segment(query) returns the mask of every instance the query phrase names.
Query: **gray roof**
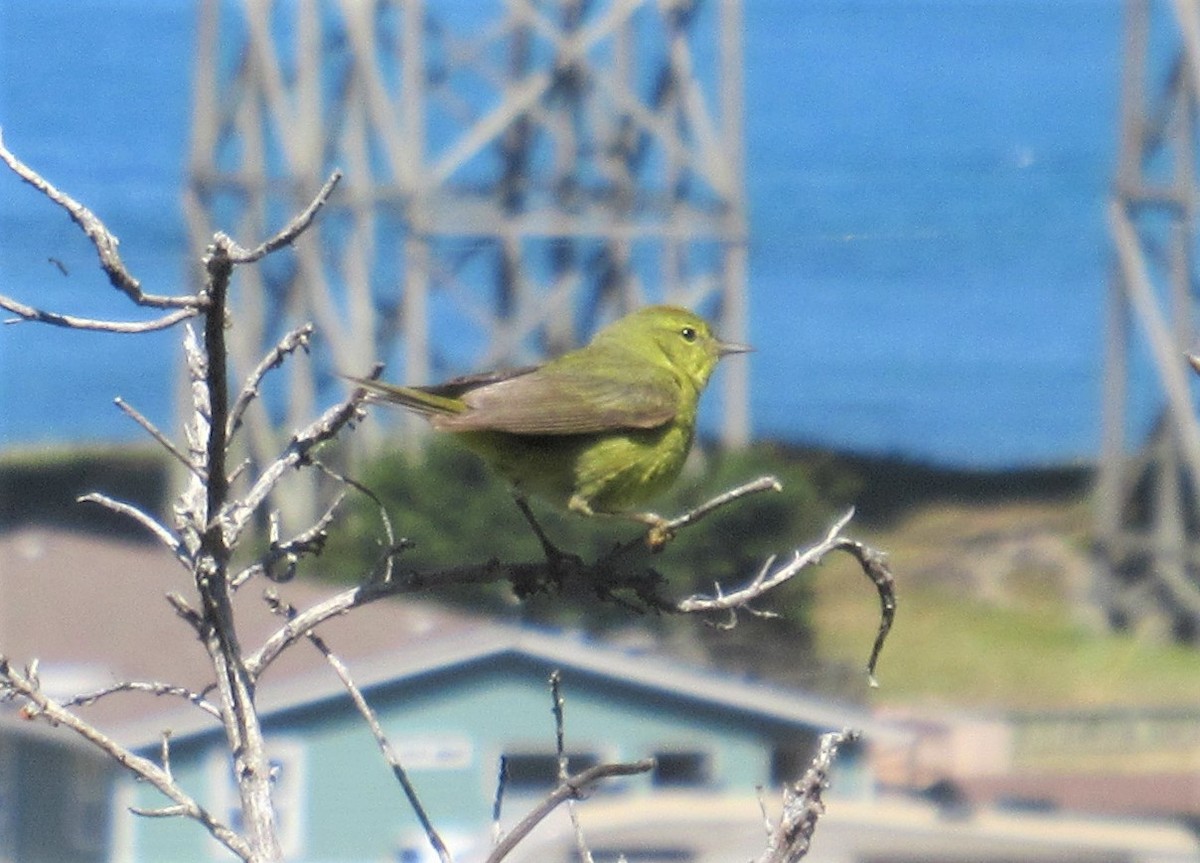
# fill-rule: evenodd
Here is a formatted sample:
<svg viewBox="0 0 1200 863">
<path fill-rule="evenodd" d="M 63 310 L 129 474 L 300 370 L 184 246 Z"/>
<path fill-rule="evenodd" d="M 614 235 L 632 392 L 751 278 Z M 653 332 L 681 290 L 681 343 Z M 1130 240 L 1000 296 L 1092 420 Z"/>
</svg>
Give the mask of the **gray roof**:
<svg viewBox="0 0 1200 863">
<path fill-rule="evenodd" d="M 20 667 L 37 657 L 44 688 L 53 696 L 128 680 L 168 682 L 199 690 L 213 679 L 212 665 L 190 626 L 177 616 L 164 597 L 169 591 L 194 596 L 189 573 L 162 547 L 45 527 L 33 527 L 0 534 L 0 651 Z M 453 639 L 479 627 L 479 619 L 439 608 L 429 603 L 381 601 L 329 622 L 321 631 L 347 661 L 405 651 L 435 633 Z M 183 702 L 136 693 L 113 696 L 79 711 L 106 728 L 169 712 Z M 250 582 L 235 598 L 235 610 L 244 646 L 255 646 L 281 625 L 262 600 L 263 582 Z M 315 649 L 288 650 L 271 669 L 271 678 L 279 680 L 325 667 Z M 276 588 L 282 598 L 302 608 L 324 599 L 338 588 L 299 580 Z"/>
</svg>

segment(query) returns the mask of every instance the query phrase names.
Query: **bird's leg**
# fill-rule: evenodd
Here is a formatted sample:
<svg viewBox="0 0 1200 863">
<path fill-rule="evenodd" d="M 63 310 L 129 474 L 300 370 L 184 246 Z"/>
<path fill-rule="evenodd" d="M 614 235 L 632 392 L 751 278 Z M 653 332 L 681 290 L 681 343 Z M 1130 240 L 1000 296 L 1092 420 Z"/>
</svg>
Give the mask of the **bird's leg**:
<svg viewBox="0 0 1200 863">
<path fill-rule="evenodd" d="M 568 509 L 588 517 L 601 516 L 629 520 L 647 525 L 646 544 L 651 552 L 658 553 L 674 537 L 675 532 L 670 526 L 669 520 L 653 512 L 636 513 L 622 512 L 606 512 L 593 510 L 586 500 L 579 495 L 574 495 L 568 503 Z"/>
<path fill-rule="evenodd" d="M 514 501 L 539 541 L 546 557 L 550 561 L 561 561 L 569 556 L 560 550 L 549 538 L 535 517 L 526 499 L 522 494 L 514 492 Z"/>
</svg>

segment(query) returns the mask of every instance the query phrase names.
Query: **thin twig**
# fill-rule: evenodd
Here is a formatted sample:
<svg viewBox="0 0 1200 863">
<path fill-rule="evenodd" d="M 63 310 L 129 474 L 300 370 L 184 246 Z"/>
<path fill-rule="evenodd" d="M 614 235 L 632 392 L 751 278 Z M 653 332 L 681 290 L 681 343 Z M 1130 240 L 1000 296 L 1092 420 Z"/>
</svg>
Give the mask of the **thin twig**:
<svg viewBox="0 0 1200 863">
<path fill-rule="evenodd" d="M 170 454 L 186 468 L 190 471 L 196 472 L 200 479 L 205 479 L 205 473 L 196 465 L 160 430 L 147 418 L 120 397 L 116 397 L 113 402 L 125 413 L 146 431 Z"/>
<path fill-rule="evenodd" d="M 897 606 L 894 586 L 895 582 L 894 577 L 887 563 L 885 554 L 854 540 L 842 538 L 838 545 L 838 550 L 844 551 L 856 558 L 865 573 L 876 586 L 881 606 L 881 618 L 867 667 L 870 685 L 874 688 L 878 686 L 875 669 L 885 641 L 893 624 Z"/>
<path fill-rule="evenodd" d="M 244 413 L 252 401 L 258 396 L 261 383 L 268 372 L 281 366 L 287 356 L 299 349 L 307 350 L 315 327 L 310 322 L 294 329 L 284 336 L 276 345 L 260 362 L 247 378 L 229 413 L 229 425 L 227 436 L 231 438 L 240 427 Z"/>
<path fill-rule="evenodd" d="M 783 487 L 779 480 L 773 476 L 764 476 L 718 495 L 695 508 L 667 522 L 666 528 L 674 532 L 699 521 L 716 510 L 746 496 L 767 491 L 781 492 Z"/>
<path fill-rule="evenodd" d="M 308 206 L 275 235 L 263 242 L 253 250 L 246 250 L 235 244 L 231 245 L 230 260 L 236 264 L 253 263 L 284 246 L 290 244 L 309 227 L 318 211 L 325 205 L 343 175 L 340 170 L 334 170 Z"/>
<path fill-rule="evenodd" d="M 78 503 L 94 503 L 133 520 L 147 529 L 178 558 L 183 559 L 185 553 L 179 539 L 167 528 L 147 513 L 132 504 L 119 501 L 97 492 L 93 492 L 81 496 L 76 499 Z"/>
<path fill-rule="evenodd" d="M 174 803 L 173 813 L 199 822 L 219 842 L 244 861 L 255 859 L 252 850 L 236 832 L 216 818 L 182 789 L 163 768 L 125 748 L 68 709 L 44 694 L 40 689 L 34 674 L 23 675 L 15 670 L 7 658 L 0 656 L 0 692 L 20 697 L 28 701 L 22 712 L 27 719 L 42 718 L 54 725 L 66 727 L 98 748 L 123 767 L 151 785 Z"/>
<path fill-rule="evenodd" d="M 558 668 L 550 673 L 549 679 L 552 701 L 552 710 L 555 722 L 555 735 L 558 766 L 558 781 L 562 784 L 569 780 L 569 761 L 565 748 L 565 727 L 564 704 L 561 688 L 562 674 Z M 566 805 L 576 843 L 576 847 L 581 863 L 594 863 L 592 855 L 585 838 L 574 799 L 567 799 Z"/>
<path fill-rule="evenodd" d="M 174 323 L 195 313 L 203 304 L 202 299 L 192 296 L 171 297 L 144 294 L 136 278 L 130 274 L 121 259 L 118 251 L 119 241 L 89 209 L 65 193 L 59 190 L 8 150 L 0 134 L 0 159 L 23 180 L 66 211 L 72 220 L 83 230 L 98 254 L 100 265 L 108 276 L 110 283 L 139 306 L 157 308 L 169 308 L 187 310 Z"/>
<path fill-rule="evenodd" d="M 550 687 L 552 703 L 552 712 L 555 723 L 555 740 L 558 765 L 558 779 L 561 783 L 569 777 L 568 761 L 565 749 L 565 724 L 564 703 L 561 691 L 561 683 L 562 675 L 560 669 L 554 669 L 549 676 L 548 681 Z"/>
<path fill-rule="evenodd" d="M 326 475 L 337 481 L 350 486 L 370 499 L 376 506 L 387 541 L 386 548 L 371 576 L 371 580 L 387 582 L 391 580 L 397 553 L 410 547 L 410 543 L 403 539 L 397 542 L 392 522 L 384 502 L 370 487 L 347 475 L 336 472 L 319 460 L 312 463 Z"/>
<path fill-rule="evenodd" d="M 176 592 L 169 592 L 165 596 L 168 603 L 180 618 L 186 622 L 199 634 L 203 631 L 203 619 L 200 613 L 187 602 L 182 595 Z"/>
<path fill-rule="evenodd" d="M 179 805 L 156 808 L 147 808 L 136 806 L 132 806 L 128 807 L 128 811 L 133 814 L 141 817 L 152 818 L 167 818 L 185 816 L 188 814 L 186 807 Z"/>
<path fill-rule="evenodd" d="M 762 817 L 765 834 L 769 839 L 775 829 L 768 812 L 763 785 L 756 785 L 756 799 L 758 803 L 761 817 Z"/>
<path fill-rule="evenodd" d="M 160 753 L 160 765 L 168 777 L 173 778 L 170 755 L 170 741 L 172 733 L 170 729 L 165 729 L 161 732 Z"/>
<path fill-rule="evenodd" d="M 294 435 L 283 453 L 263 471 L 252 487 L 241 499 L 230 502 L 219 515 L 224 528 L 226 541 L 230 545 L 235 544 L 254 513 L 284 476 L 291 470 L 309 461 L 311 452 L 322 443 L 332 439 L 346 426 L 360 416 L 364 393 L 360 391 L 354 393 L 345 401 L 328 409 L 321 417 Z"/>
<path fill-rule="evenodd" d="M 208 363 L 194 327 L 189 324 L 184 326 L 183 349 L 188 378 L 191 409 L 183 430 L 190 461 L 202 469 L 207 477 L 205 449 L 210 421 L 209 394 L 206 382 Z M 199 556 L 202 533 L 209 517 L 205 508 L 207 496 L 206 484 L 195 471 L 189 473 L 185 487 L 174 504 L 175 525 L 184 545 L 192 557 Z"/>
<path fill-rule="evenodd" d="M 540 823 L 561 803 L 570 799 L 577 799 L 587 790 L 605 778 L 632 775 L 648 772 L 654 768 L 654 759 L 648 758 L 636 762 L 603 764 L 596 765 L 571 776 L 564 782 L 560 783 L 545 799 L 532 810 L 507 834 L 500 841 L 486 859 L 485 863 L 499 863 Z"/>
<path fill-rule="evenodd" d="M 496 789 L 493 802 L 492 813 L 492 844 L 494 848 L 500 841 L 502 836 L 501 821 L 502 809 L 505 792 L 508 782 L 508 760 L 506 755 L 501 754 L 499 758 Z"/>
<path fill-rule="evenodd" d="M 305 555 L 315 556 L 321 553 L 328 539 L 328 530 L 334 519 L 336 511 L 344 500 L 344 494 L 339 494 L 314 525 L 283 543 L 277 542 L 278 518 L 272 518 L 273 533 L 267 554 L 234 576 L 230 583 L 232 589 L 236 590 L 255 575 L 262 574 L 272 581 L 279 583 L 291 580 L 294 576 L 299 559 Z M 284 563 L 283 570 L 279 570 L 280 561 Z"/>
<path fill-rule="evenodd" d="M 768 491 L 782 491 L 782 484 L 773 476 L 767 475 L 720 494 L 694 508 L 671 519 L 667 519 L 653 525 L 643 540 L 655 552 L 660 551 L 668 541 L 676 535 L 678 531 L 701 520 L 715 511 L 745 496 Z M 617 547 L 609 557 L 619 557 L 643 544 L 642 538 L 635 538 Z M 544 536 L 526 507 L 523 512 L 531 522 L 548 553 L 553 547 Z M 639 522 L 644 517 L 638 517 Z"/>
<path fill-rule="evenodd" d="M 310 631 L 304 634 L 322 655 L 337 675 L 350 696 L 355 706 L 366 722 L 383 756 L 391 768 L 409 803 L 421 824 L 432 847 L 442 863 L 452 863 L 452 858 L 447 847 L 431 821 L 395 751 L 386 736 L 376 714 L 354 682 L 346 666 L 333 652 L 317 633 Z M 267 600 L 275 612 L 289 619 L 295 616 L 295 609 L 268 593 Z"/>
<path fill-rule="evenodd" d="M 695 595 L 677 603 L 676 609 L 682 613 L 697 613 L 734 610 L 743 606 L 789 580 L 804 568 L 819 563 L 825 555 L 837 548 L 841 540 L 840 533 L 853 516 L 853 508 L 835 522 L 821 541 L 802 551 L 796 551 L 791 561 L 773 572 L 766 568 L 762 569 L 749 583 L 734 591 L 711 596 Z"/>
<path fill-rule="evenodd" d="M 18 316 L 14 319 L 8 319 L 3 322 L 9 325 L 28 321 L 48 324 L 70 329 L 127 334 L 141 334 L 167 329 L 198 314 L 199 308 L 186 308 L 173 311 L 159 318 L 146 321 L 114 321 L 85 318 L 43 310 L 27 305 L 9 297 L 0 295 L 0 306 Z"/>
<path fill-rule="evenodd" d="M 855 512 L 851 509 L 836 521 L 821 541 L 803 551 L 797 550 L 789 562 L 773 569 L 773 559 L 747 584 L 731 592 L 719 589 L 711 596 L 696 595 L 680 601 L 674 607 L 679 613 L 708 613 L 716 611 L 726 611 L 733 615 L 740 610 L 755 614 L 764 614 L 750 607 L 751 602 L 784 584 L 803 570 L 819 563 L 830 552 L 843 551 L 856 558 L 864 572 L 876 586 L 881 602 L 881 620 L 867 666 L 869 684 L 874 687 L 878 685 L 875 675 L 876 665 L 884 643 L 893 623 L 896 610 L 894 579 L 883 554 L 857 541 L 840 536 Z M 731 616 L 731 623 L 737 619 Z"/>
<path fill-rule="evenodd" d="M 215 718 L 220 719 L 220 711 L 200 694 L 180 686 L 158 682 L 126 681 L 107 686 L 88 693 L 76 695 L 61 702 L 62 706 L 66 708 L 90 705 L 110 695 L 125 692 L 138 692 L 161 696 L 168 695 L 182 697 Z"/>
</svg>

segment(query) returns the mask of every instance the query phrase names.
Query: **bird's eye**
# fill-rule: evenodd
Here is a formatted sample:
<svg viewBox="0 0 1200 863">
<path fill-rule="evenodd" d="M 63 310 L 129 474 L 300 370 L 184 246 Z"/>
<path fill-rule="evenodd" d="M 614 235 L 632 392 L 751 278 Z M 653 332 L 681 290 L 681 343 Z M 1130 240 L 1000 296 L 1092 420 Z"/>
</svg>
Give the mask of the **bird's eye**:
<svg viewBox="0 0 1200 863">
<path fill-rule="evenodd" d="M 697 337 L 697 331 L 693 327 L 687 326 L 681 329 L 680 334 L 684 340 L 690 343 L 695 341 Z"/>
</svg>

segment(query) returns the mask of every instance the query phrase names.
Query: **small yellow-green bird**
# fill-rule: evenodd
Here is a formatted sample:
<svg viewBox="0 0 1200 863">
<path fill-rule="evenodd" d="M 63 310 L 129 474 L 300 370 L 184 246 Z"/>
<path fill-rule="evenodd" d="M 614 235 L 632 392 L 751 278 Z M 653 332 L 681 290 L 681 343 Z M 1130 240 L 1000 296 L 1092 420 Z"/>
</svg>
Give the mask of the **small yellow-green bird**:
<svg viewBox="0 0 1200 863">
<path fill-rule="evenodd" d="M 719 341 L 703 319 L 682 307 L 652 306 L 633 312 L 600 330 L 588 345 L 536 366 L 464 376 L 434 386 L 406 387 L 353 378 L 377 400 L 398 404 L 427 418 L 435 430 L 450 433 L 512 483 L 522 509 L 547 544 L 522 499 L 528 493 L 583 515 L 617 515 L 650 525 L 647 542 L 657 550 L 669 537 L 665 519 L 653 513 L 632 511 L 670 486 L 680 473 L 692 445 L 699 398 L 721 356 L 749 351 L 751 347 Z"/>
</svg>

